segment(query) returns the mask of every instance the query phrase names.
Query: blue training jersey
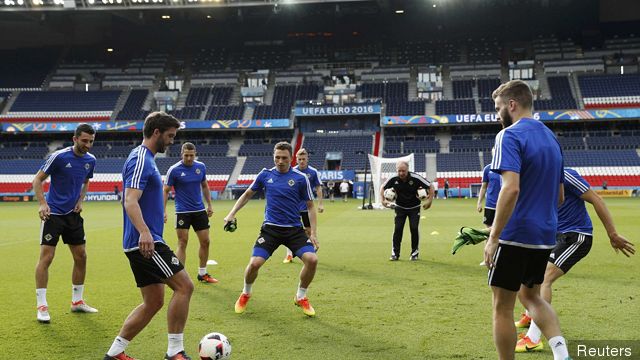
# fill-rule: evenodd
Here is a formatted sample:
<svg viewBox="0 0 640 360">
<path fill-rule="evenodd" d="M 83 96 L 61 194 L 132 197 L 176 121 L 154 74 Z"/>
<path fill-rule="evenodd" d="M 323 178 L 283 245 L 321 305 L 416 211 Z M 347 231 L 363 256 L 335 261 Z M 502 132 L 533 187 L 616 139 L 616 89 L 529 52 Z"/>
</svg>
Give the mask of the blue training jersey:
<svg viewBox="0 0 640 360">
<path fill-rule="evenodd" d="M 307 176 L 312 190 L 312 194 L 315 195 L 315 189 L 319 186 L 321 186 L 320 176 L 318 170 L 310 166 L 303 170 L 297 166 L 293 168 L 303 173 Z M 306 201 L 301 201 L 299 207 L 299 211 L 302 212 L 308 211 Z M 314 197 L 312 196 L 313 200 Z"/>
<path fill-rule="evenodd" d="M 558 232 L 563 233 L 574 232 L 592 235 L 593 229 L 592 223 L 585 206 L 585 201 L 580 197 L 590 189 L 590 184 L 573 169 L 565 168 L 564 173 L 564 179 L 565 201 L 558 211 Z"/>
<path fill-rule="evenodd" d="M 497 202 L 501 187 L 501 178 L 500 174 L 490 171 L 490 165 L 486 165 L 483 170 L 483 174 L 482 181 L 487 183 L 487 187 L 485 201 L 485 208 L 492 209 L 496 209 Z"/>
<path fill-rule="evenodd" d="M 49 156 L 40 169 L 43 172 L 51 177 L 49 190 L 46 196 L 46 201 L 50 208 L 51 214 L 58 215 L 63 215 L 72 212 L 80 196 L 82 186 L 86 180 L 92 178 L 97 158 L 88 152 L 82 156 L 77 156 L 73 150 L 73 145 L 66 148 L 56 151 Z"/>
<path fill-rule="evenodd" d="M 206 181 L 206 167 L 204 163 L 195 160 L 192 166 L 185 166 L 181 160 L 168 169 L 165 180 L 165 184 L 170 187 L 173 186 L 175 190 L 175 205 L 176 213 L 181 213 L 196 212 L 205 210 L 204 204 L 202 198 L 203 195 L 201 185 L 203 181 Z"/>
<path fill-rule="evenodd" d="M 138 201 L 143 217 L 144 221 L 149 229 L 155 242 L 164 242 L 162 237 L 164 225 L 163 187 L 161 175 L 154 161 L 154 154 L 146 147 L 141 145 L 132 150 L 124 165 L 122 174 L 124 194 L 125 197 L 127 189 L 137 189 L 143 191 L 142 195 Z M 123 241 L 123 247 L 125 251 L 132 251 L 138 249 L 139 233 L 133 225 L 124 208 L 123 209 L 124 228 Z"/>
<path fill-rule="evenodd" d="M 299 210 L 299 203 L 312 200 L 313 196 L 308 178 L 305 174 L 291 167 L 287 173 L 280 173 L 276 167 L 269 169 L 264 168 L 258 175 L 249 188 L 253 191 L 263 190 L 266 196 L 265 215 L 263 224 L 267 224 L 284 227 L 302 227 Z"/>
<path fill-rule="evenodd" d="M 500 242 L 505 244 L 530 248 L 549 249 L 555 247 L 558 218 L 558 207 L 559 187 L 564 178 L 563 169 L 563 158 L 559 143 L 552 132 L 540 121 L 528 118 L 522 119 L 499 132 L 495 140 L 495 152 L 491 166 L 491 170 L 498 173 L 509 170 L 520 174 L 520 192 L 513 212 L 500 237 Z"/>
</svg>

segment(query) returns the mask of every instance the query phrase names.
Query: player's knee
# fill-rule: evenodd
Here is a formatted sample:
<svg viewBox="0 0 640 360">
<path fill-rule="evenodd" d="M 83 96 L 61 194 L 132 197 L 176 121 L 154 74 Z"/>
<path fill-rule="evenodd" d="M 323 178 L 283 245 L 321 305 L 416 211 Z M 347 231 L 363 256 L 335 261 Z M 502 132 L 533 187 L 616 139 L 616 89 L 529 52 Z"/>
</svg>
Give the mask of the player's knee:
<svg viewBox="0 0 640 360">
<path fill-rule="evenodd" d="M 181 285 L 177 291 L 184 295 L 191 296 L 194 290 L 194 285 L 190 278 L 187 277 L 186 281 L 183 282 L 179 285 Z"/>
<path fill-rule="evenodd" d="M 316 254 L 314 253 L 305 253 L 307 254 L 303 255 L 305 265 L 311 267 L 315 268 L 316 267 L 318 262 L 318 258 Z"/>
<path fill-rule="evenodd" d="M 73 258 L 75 263 L 80 264 L 86 263 L 87 257 L 87 256 L 86 252 L 82 251 L 83 252 L 78 252 L 73 254 Z"/>
<path fill-rule="evenodd" d="M 164 297 L 148 297 L 150 298 L 145 298 L 144 303 L 145 306 L 148 312 L 154 314 L 158 312 L 164 305 Z"/>
<path fill-rule="evenodd" d="M 256 258 L 252 258 L 248 265 L 248 266 L 251 271 L 257 271 L 262 266 L 263 262 L 260 260 Z"/>
<path fill-rule="evenodd" d="M 210 240 L 209 237 L 204 237 L 199 239 L 201 247 L 202 246 L 207 246 L 207 248 L 210 244 Z"/>
<path fill-rule="evenodd" d="M 188 237 L 178 237 L 178 246 L 182 248 L 186 248 L 188 241 Z"/>
</svg>

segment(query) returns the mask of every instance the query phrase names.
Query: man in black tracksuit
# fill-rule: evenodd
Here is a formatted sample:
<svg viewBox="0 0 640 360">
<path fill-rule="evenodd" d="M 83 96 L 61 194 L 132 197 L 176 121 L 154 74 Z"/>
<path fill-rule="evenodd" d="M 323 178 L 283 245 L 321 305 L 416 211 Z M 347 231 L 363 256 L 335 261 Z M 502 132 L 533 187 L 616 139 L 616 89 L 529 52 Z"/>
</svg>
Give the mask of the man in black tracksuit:
<svg viewBox="0 0 640 360">
<path fill-rule="evenodd" d="M 426 190 L 426 195 L 425 202 L 422 206 L 425 210 L 430 207 L 433 199 L 434 191 L 433 185 L 427 180 L 418 174 L 408 171 L 408 163 L 404 161 L 399 161 L 396 165 L 397 175 L 388 179 L 383 185 L 381 189 L 382 199 L 382 204 L 386 207 L 390 207 L 395 209 L 395 226 L 393 237 L 392 253 L 390 259 L 392 261 L 397 261 L 399 258 L 404 226 L 408 216 L 410 225 L 412 250 L 410 260 L 418 260 L 419 250 L 419 227 L 421 200 L 418 195 L 418 190 L 422 189 Z M 384 191 L 392 187 L 396 193 L 396 198 L 395 203 L 387 200 L 384 196 Z"/>
</svg>

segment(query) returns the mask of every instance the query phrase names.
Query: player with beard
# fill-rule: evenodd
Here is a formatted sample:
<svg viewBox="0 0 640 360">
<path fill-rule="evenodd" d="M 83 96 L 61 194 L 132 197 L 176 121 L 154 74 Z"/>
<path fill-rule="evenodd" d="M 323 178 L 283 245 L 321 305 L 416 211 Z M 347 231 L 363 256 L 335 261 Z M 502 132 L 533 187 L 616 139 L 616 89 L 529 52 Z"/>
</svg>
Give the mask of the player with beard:
<svg viewBox="0 0 640 360">
<path fill-rule="evenodd" d="M 516 341 L 516 329 L 512 318 L 517 294 L 548 339 L 555 360 L 569 360 L 567 344 L 561 333 L 558 318 L 552 307 L 540 296 L 540 287 L 543 282 L 548 258 L 556 243 L 556 233 L 558 221 L 558 207 L 564 200 L 563 177 L 563 159 L 560 146 L 552 131 L 532 116 L 533 95 L 528 85 L 521 80 L 513 80 L 499 86 L 492 95 L 500 119 L 505 128 L 496 135 L 495 150 L 490 170 L 502 175 L 502 185 L 497 202 L 495 217 L 489 238 L 485 247 L 485 262 L 489 270 L 488 281 L 493 293 L 493 337 L 500 360 L 513 360 Z"/>
<path fill-rule="evenodd" d="M 71 312 L 95 313 L 99 312 L 85 303 L 83 299 L 84 282 L 86 273 L 86 261 L 84 221 L 80 214 L 82 210 L 82 203 L 88 188 L 89 180 L 93 175 L 96 159 L 89 151 L 94 143 L 96 131 L 93 127 L 87 124 L 79 124 L 76 129 L 73 138 L 74 145 L 57 151 L 50 155 L 36 175 L 33 181 L 33 189 L 40 204 L 39 211 L 39 216 L 41 220 L 40 243 L 40 255 L 35 274 L 36 280 L 37 314 L 37 320 L 42 323 L 50 323 L 50 317 L 46 295 L 48 280 L 48 270 L 53 260 L 57 244 L 61 235 L 64 243 L 68 245 L 73 257 Z M 45 201 L 43 182 L 51 175 L 51 184 Z"/>
<path fill-rule="evenodd" d="M 124 224 L 123 247 L 130 264 L 137 285 L 140 289 L 143 301 L 129 315 L 116 338 L 104 358 L 106 360 L 129 360 L 134 359 L 123 353 L 131 340 L 144 329 L 158 311 L 162 308 L 164 300 L 165 284 L 173 290 L 173 295 L 169 303 L 167 315 L 168 329 L 168 348 L 164 359 L 175 360 L 191 360 L 184 351 L 183 334 L 188 314 L 190 300 L 194 286 L 181 263 L 162 238 L 164 225 L 163 188 L 162 179 L 154 160 L 155 153 L 164 153 L 169 145 L 173 144 L 180 122 L 174 117 L 163 112 L 153 112 L 147 116 L 143 128 L 144 139 L 141 145 L 132 150 L 123 168 L 123 187 L 124 191 L 123 212 Z"/>
</svg>

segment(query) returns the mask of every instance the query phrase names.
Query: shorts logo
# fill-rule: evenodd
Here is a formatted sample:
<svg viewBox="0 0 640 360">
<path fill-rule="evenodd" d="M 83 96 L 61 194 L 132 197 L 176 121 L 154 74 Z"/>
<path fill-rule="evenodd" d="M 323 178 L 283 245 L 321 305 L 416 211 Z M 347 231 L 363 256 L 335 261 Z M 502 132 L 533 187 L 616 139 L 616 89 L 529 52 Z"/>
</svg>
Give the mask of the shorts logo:
<svg viewBox="0 0 640 360">
<path fill-rule="evenodd" d="M 178 223 L 180 226 L 184 225 L 184 220 L 179 220 Z"/>
<path fill-rule="evenodd" d="M 195 171 L 197 175 L 198 173 L 198 176 L 201 172 L 201 170 L 200 169 L 196 169 Z"/>
<path fill-rule="evenodd" d="M 288 182 L 288 185 L 291 187 L 295 185 L 295 181 L 292 179 L 291 178 Z"/>
<path fill-rule="evenodd" d="M 308 243 L 312 243 L 313 242 L 309 239 L 308 238 L 306 242 Z"/>
<path fill-rule="evenodd" d="M 51 241 L 52 239 L 52 235 L 50 234 L 46 234 L 44 237 L 45 240 L 47 241 Z"/>
<path fill-rule="evenodd" d="M 551 253 L 550 256 L 551 259 L 555 259 L 555 253 Z"/>
<path fill-rule="evenodd" d="M 263 244 L 265 241 L 266 240 L 262 237 L 261 237 L 257 239 L 257 243 L 259 244 Z"/>
<path fill-rule="evenodd" d="M 171 262 L 172 264 L 177 266 L 178 264 L 179 266 L 179 261 L 177 257 L 173 256 L 171 259 Z"/>
</svg>

